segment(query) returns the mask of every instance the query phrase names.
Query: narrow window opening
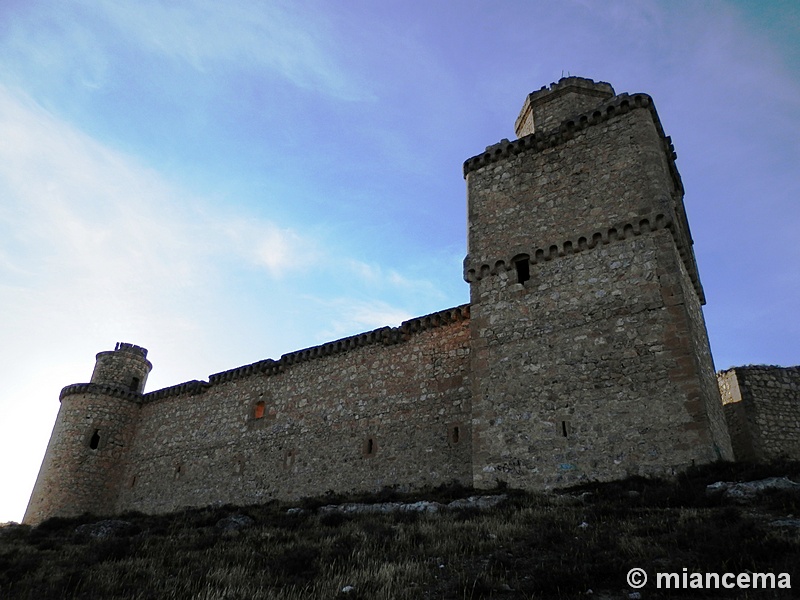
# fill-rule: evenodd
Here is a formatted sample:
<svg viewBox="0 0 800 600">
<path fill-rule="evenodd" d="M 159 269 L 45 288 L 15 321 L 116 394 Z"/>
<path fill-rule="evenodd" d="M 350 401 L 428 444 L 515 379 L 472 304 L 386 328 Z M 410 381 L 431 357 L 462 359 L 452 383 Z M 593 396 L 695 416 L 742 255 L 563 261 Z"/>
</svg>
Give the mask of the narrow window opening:
<svg viewBox="0 0 800 600">
<path fill-rule="evenodd" d="M 89 444 L 90 449 L 95 450 L 99 447 L 100 439 L 99 430 L 95 429 L 93 434 L 90 439 Z"/>
<path fill-rule="evenodd" d="M 517 276 L 518 283 L 524 283 L 530 279 L 530 269 L 529 260 L 526 258 L 515 261 L 515 265 Z"/>
<path fill-rule="evenodd" d="M 180 465 L 176 465 L 174 473 L 174 477 L 176 480 L 180 478 L 182 470 L 182 466 Z"/>
<path fill-rule="evenodd" d="M 134 488 L 134 485 L 135 487 L 137 481 L 137 477 L 135 476 L 133 476 L 130 483 L 130 488 Z"/>
<path fill-rule="evenodd" d="M 562 437 L 568 437 L 569 430 L 568 423 L 566 420 L 562 420 L 561 423 L 561 433 Z"/>
<path fill-rule="evenodd" d="M 258 401 L 255 406 L 254 411 L 254 415 L 253 415 L 255 419 L 262 419 L 265 415 L 265 401 Z"/>
<path fill-rule="evenodd" d="M 137 392 L 139 387 L 140 379 L 137 377 L 132 377 L 132 379 L 130 385 L 130 391 Z"/>
<path fill-rule="evenodd" d="M 458 426 L 454 426 L 452 430 L 452 443 L 456 444 L 459 442 L 460 434 L 459 428 Z"/>
<path fill-rule="evenodd" d="M 378 445 L 377 441 L 373 435 L 364 439 L 361 448 L 362 457 L 369 458 L 374 457 L 377 453 L 378 449 Z"/>
<path fill-rule="evenodd" d="M 283 465 L 284 469 L 291 469 L 295 461 L 296 451 L 293 449 L 286 451 L 284 455 Z"/>
</svg>

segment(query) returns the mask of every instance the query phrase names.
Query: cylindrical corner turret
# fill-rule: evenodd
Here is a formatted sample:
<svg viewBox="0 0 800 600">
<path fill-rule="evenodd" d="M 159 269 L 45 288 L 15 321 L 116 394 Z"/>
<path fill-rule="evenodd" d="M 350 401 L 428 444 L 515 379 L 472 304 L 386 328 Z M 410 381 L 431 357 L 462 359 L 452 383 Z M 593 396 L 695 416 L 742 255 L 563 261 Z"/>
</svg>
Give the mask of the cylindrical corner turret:
<svg viewBox="0 0 800 600">
<path fill-rule="evenodd" d="M 147 377 L 152 368 L 152 364 L 146 359 L 148 350 L 132 344 L 120 342 L 116 344 L 115 351 L 106 351 L 98 353 L 96 357 L 96 364 L 91 379 L 91 383 L 119 387 L 138 394 L 143 392 Z"/>
<path fill-rule="evenodd" d="M 48 446 L 23 522 L 30 524 L 37 524 L 51 517 L 69 517 L 89 513 L 100 515 L 115 513 L 118 492 L 124 476 L 124 460 L 136 426 L 145 382 L 153 365 L 146 359 L 147 350 L 131 344 L 118 343 L 113 351 L 100 352 L 97 356 L 91 382 L 65 386 L 60 395 L 61 405 Z"/>
</svg>

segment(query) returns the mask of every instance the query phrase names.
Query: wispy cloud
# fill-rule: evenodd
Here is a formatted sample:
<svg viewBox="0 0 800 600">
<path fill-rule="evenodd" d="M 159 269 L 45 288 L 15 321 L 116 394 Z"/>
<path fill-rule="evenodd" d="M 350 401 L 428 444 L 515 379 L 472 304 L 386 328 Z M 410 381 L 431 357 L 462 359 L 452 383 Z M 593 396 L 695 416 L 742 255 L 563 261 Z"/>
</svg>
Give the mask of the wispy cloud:
<svg viewBox="0 0 800 600">
<path fill-rule="evenodd" d="M 432 281 L 412 277 L 349 257 L 333 240 L 302 233 L 284 225 L 247 215 L 224 213 L 168 181 L 163 174 L 102 143 L 51 114 L 22 93 L 0 86 L 0 192 L 4 200 L 0 208 L 0 297 L 6 317 L 4 332 L 12 336 L 23 334 L 34 344 L 58 332 L 61 338 L 90 330 L 109 336 L 171 333 L 171 338 L 198 339 L 218 301 L 227 306 L 233 299 L 224 300 L 226 286 L 241 268 L 261 270 L 272 281 L 299 273 L 286 288 L 273 290 L 268 301 L 283 302 L 294 293 L 312 306 L 323 307 L 315 322 L 323 337 L 331 337 L 398 323 L 414 315 L 402 307 L 442 297 Z M 82 336 L 83 343 L 95 343 L 91 336 Z M 267 311 L 282 308 L 262 305 Z M 316 276 L 304 279 L 315 268 Z"/>
<path fill-rule="evenodd" d="M 243 218 L 230 218 L 223 221 L 219 231 L 230 248 L 251 264 L 264 269 L 272 276 L 278 278 L 290 272 L 301 272 L 306 270 L 321 258 L 318 242 L 310 237 L 302 235 L 292 228 L 282 227 L 270 222 L 247 220 Z"/>
<path fill-rule="evenodd" d="M 194 276 L 187 255 L 187 247 L 193 246 L 180 225 L 185 215 L 178 214 L 170 200 L 174 193 L 155 173 L 131 159 L 98 143 L 78 130 L 60 121 L 25 96 L 0 86 L 0 185 L 6 198 L 4 211 L 0 217 L 5 234 L 3 244 L 16 244 L 14 268 L 18 271 L 38 270 L 39 277 L 45 272 L 56 279 L 86 278 L 106 287 L 140 286 L 178 276 L 184 281 Z"/>
<path fill-rule="evenodd" d="M 336 57 L 336 42 L 320 15 L 300 14 L 288 3 L 219 2 L 212 0 L 196 0 L 178 3 L 165 3 L 152 0 L 144 0 L 134 3 L 122 3 L 112 0 L 86 1 L 86 7 L 99 12 L 124 35 L 132 36 L 144 49 L 187 63 L 199 71 L 235 64 L 237 68 L 267 69 L 284 77 L 298 86 L 348 100 L 363 100 L 371 97 L 370 93 Z"/>
<path fill-rule="evenodd" d="M 236 315 L 238 298 L 226 291 L 233 265 L 250 265 L 274 279 L 318 260 L 323 243 L 281 224 L 249 216 L 230 216 L 168 181 L 163 174 L 102 143 L 41 107 L 25 93 L 0 85 L 0 306 L 4 307 L 0 327 L 0 363 L 20 379 L 6 386 L 0 398 L 0 455 L 25 454 L 23 472 L 35 477 L 43 444 L 53 421 L 59 387 L 90 375 L 92 355 L 119 340 L 138 342 L 157 350 L 160 357 L 155 376 L 164 385 L 205 376 L 214 369 L 197 363 L 211 356 L 219 365 L 219 338 L 227 325 L 247 329 Z M 341 305 L 329 314 L 342 317 L 353 327 L 369 329 L 408 317 L 389 304 L 365 298 L 355 305 Z M 14 431 L 28 417 L 19 416 L 21 406 L 34 407 L 42 426 L 21 441 Z M 264 313 L 282 309 L 263 304 Z M 19 512 L 25 498 L 14 499 Z M 340 255 L 335 248 L 327 248 L 327 254 Z M 23 483 L 27 491 L 33 480 Z"/>
<path fill-rule="evenodd" d="M 318 333 L 318 342 L 321 343 L 387 326 L 398 326 L 404 321 L 417 316 L 386 302 L 348 297 L 340 297 L 333 299 L 314 299 L 319 309 L 328 315 L 328 327 Z"/>
</svg>

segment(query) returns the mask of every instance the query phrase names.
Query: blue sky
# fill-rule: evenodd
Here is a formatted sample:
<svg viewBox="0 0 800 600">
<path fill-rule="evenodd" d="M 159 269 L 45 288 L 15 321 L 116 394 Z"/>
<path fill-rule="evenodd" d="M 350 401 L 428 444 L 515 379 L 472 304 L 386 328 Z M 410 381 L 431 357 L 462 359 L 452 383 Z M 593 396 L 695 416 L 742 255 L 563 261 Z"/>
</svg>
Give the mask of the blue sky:
<svg viewBox="0 0 800 600">
<path fill-rule="evenodd" d="M 800 6 L 795 2 L 584 1 L 340 2 L 6 0 L 0 4 L 0 363 L 4 385 L 0 389 L 0 521 L 21 520 L 58 410 L 60 388 L 90 379 L 95 354 L 122 340 L 148 347 L 154 367 L 146 389 L 153 390 L 456 305 L 469 300 L 460 269 L 467 241 L 462 162 L 503 138 L 513 138 L 513 124 L 526 94 L 568 73 L 610 82 L 617 91 L 652 94 L 666 132 L 675 143 L 707 306 L 705 312 L 717 369 L 749 363 L 799 364 L 800 249 Z"/>
</svg>

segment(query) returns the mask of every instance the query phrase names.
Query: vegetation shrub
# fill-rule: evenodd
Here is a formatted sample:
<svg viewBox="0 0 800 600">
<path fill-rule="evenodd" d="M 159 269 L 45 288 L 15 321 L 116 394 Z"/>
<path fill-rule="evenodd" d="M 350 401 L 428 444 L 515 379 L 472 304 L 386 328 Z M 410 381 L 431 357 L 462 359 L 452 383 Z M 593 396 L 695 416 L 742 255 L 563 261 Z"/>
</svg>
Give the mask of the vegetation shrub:
<svg viewBox="0 0 800 600">
<path fill-rule="evenodd" d="M 0 599 L 88 598 L 110 600 L 272 598 L 282 600 L 313 598 L 473 599 L 478 598 L 583 598 L 591 588 L 595 597 L 625 597 L 625 574 L 634 565 L 652 572 L 680 572 L 685 566 L 703 572 L 788 572 L 799 582 L 800 536 L 796 527 L 772 525 L 777 518 L 789 522 L 799 514 L 797 495 L 790 492 L 767 493 L 746 507 L 720 496 L 708 497 L 704 489 L 711 482 L 748 480 L 799 473 L 796 463 L 777 465 L 721 465 L 699 467 L 669 481 L 637 477 L 605 484 L 590 484 L 551 494 L 505 490 L 508 500 L 493 510 L 443 510 L 434 514 L 409 512 L 354 514 L 306 512 L 287 514 L 287 504 L 277 503 L 248 507 L 213 507 L 153 516 L 129 514 L 121 517 L 135 524 L 140 533 L 96 540 L 74 534 L 77 526 L 99 520 L 88 515 L 77 519 L 52 519 L 37 527 L 14 526 L 0 528 Z M 234 514 L 250 516 L 256 523 L 239 531 L 223 532 L 214 526 L 218 521 Z M 477 493 L 455 485 L 430 491 L 428 499 L 442 502 Z M 426 499 L 421 495 L 388 490 L 364 501 Z M 303 502 L 306 507 L 333 503 L 331 495 Z"/>
<path fill-rule="evenodd" d="M 351 520 L 349 516 L 339 511 L 335 511 L 324 514 L 320 517 L 320 522 L 323 526 L 328 527 L 338 527 L 347 522 Z"/>
</svg>

